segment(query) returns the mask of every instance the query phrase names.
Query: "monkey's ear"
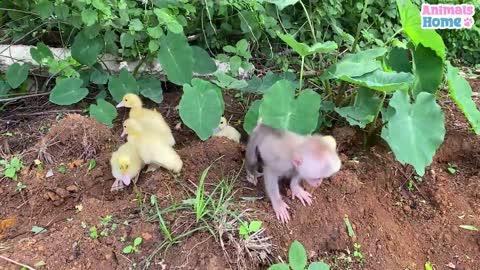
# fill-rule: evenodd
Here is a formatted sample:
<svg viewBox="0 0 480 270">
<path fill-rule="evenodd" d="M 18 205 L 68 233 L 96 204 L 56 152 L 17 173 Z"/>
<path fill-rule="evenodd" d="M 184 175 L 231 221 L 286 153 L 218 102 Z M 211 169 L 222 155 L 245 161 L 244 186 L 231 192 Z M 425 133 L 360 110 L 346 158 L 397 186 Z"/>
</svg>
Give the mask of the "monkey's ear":
<svg viewBox="0 0 480 270">
<path fill-rule="evenodd" d="M 294 153 L 293 156 L 292 160 L 292 164 L 293 164 L 295 168 L 297 168 L 301 165 L 303 161 L 302 156 L 297 153 Z"/>
<path fill-rule="evenodd" d="M 335 138 L 332 136 L 323 136 L 323 138 L 322 138 L 325 143 L 331 148 L 331 150 L 335 151 L 337 146 Z"/>
</svg>

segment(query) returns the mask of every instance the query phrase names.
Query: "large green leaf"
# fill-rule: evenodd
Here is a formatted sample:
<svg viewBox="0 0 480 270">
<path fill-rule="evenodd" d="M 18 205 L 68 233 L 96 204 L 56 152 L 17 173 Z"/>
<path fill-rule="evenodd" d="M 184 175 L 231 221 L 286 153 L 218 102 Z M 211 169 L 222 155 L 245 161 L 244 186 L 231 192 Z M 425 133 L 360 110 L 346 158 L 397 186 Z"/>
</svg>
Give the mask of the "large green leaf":
<svg viewBox="0 0 480 270">
<path fill-rule="evenodd" d="M 98 20 L 98 14 L 96 10 L 90 9 L 84 9 L 81 13 L 82 20 L 85 25 L 87 26 L 91 26 L 95 24 Z"/>
<path fill-rule="evenodd" d="M 88 89 L 82 87 L 83 81 L 77 78 L 67 78 L 58 81 L 56 85 L 52 90 L 50 94 L 49 99 L 52 103 L 59 105 L 70 105 L 76 103 L 80 101 L 88 95 Z"/>
<path fill-rule="evenodd" d="M 263 1 L 275 4 L 280 11 L 284 9 L 285 7 L 296 4 L 299 0 L 265 0 Z"/>
<path fill-rule="evenodd" d="M 160 39 L 160 51 L 159 49 L 158 59 L 162 67 L 165 71 L 169 80 L 173 83 L 180 85 L 188 83 L 192 80 L 193 72 L 193 50 L 189 45 L 187 39 L 184 34 L 178 34 L 171 32 L 169 32 Z"/>
<path fill-rule="evenodd" d="M 381 65 L 377 58 L 384 55 L 388 51 L 384 48 L 375 48 L 362 51 L 355 54 L 348 54 L 341 60 L 336 64 L 328 68 L 325 73 L 321 77 L 322 79 L 339 78 L 343 76 L 350 77 L 356 77 L 373 71 L 381 68 Z"/>
<path fill-rule="evenodd" d="M 390 101 L 389 106 L 395 109 L 394 114 L 390 116 L 388 123 L 383 127 L 381 136 L 389 145 L 398 161 L 403 164 L 408 163 L 414 167 L 418 175 L 423 176 L 425 172 L 425 167 L 430 164 L 436 151 L 443 141 L 445 135 L 444 116 L 439 105 L 435 102 L 435 96 L 426 92 L 418 93 L 415 103 L 411 104 L 409 94 L 405 91 L 396 91 Z"/>
<path fill-rule="evenodd" d="M 304 90 L 295 99 L 295 88 L 285 80 L 282 80 L 277 82 L 265 93 L 259 109 L 259 114 L 262 119 L 262 122 L 275 128 L 292 131 L 301 134 L 309 134 L 314 131 L 318 123 L 319 111 L 321 100 L 321 96 L 317 93 L 311 90 Z"/>
<path fill-rule="evenodd" d="M 214 72 L 217 70 L 217 66 L 206 50 L 200 47 L 196 46 L 191 46 L 193 53 L 194 62 L 193 65 L 193 72 L 200 74 L 209 74 Z"/>
<path fill-rule="evenodd" d="M 474 132 L 478 135 L 480 134 L 480 113 L 475 103 L 471 98 L 472 92 L 471 86 L 466 79 L 459 75 L 459 69 L 451 65 L 449 61 L 447 61 L 447 82 L 449 90 L 450 95 L 456 104 L 460 109 L 463 113 L 469 122 Z"/>
<path fill-rule="evenodd" d="M 301 56 L 304 57 L 317 53 L 327 53 L 336 50 L 338 47 L 336 43 L 332 41 L 328 41 L 324 43 L 315 43 L 314 45 L 310 46 L 307 45 L 303 43 L 297 42 L 292 35 L 288 34 L 283 34 L 279 32 L 275 33 L 296 52 Z"/>
<path fill-rule="evenodd" d="M 413 92 L 414 96 L 421 92 L 428 92 L 434 94 L 437 90 L 442 81 L 443 73 L 443 62 L 441 58 L 432 50 L 428 48 L 423 46 L 422 44 L 418 44 L 415 49 L 413 56 L 414 70 L 415 78 L 413 86 Z"/>
<path fill-rule="evenodd" d="M 139 88 L 142 95 L 157 103 L 161 103 L 163 100 L 163 90 L 161 84 L 159 80 L 152 76 L 148 76 L 148 77 L 143 78 L 138 81 Z"/>
<path fill-rule="evenodd" d="M 219 88 L 210 82 L 195 78 L 192 81 L 192 85 L 185 84 L 183 88 L 184 92 L 179 105 L 179 113 L 181 118 L 185 125 L 194 130 L 201 140 L 206 140 L 212 135 L 214 130 L 217 126 L 223 113 L 222 106 L 223 101 L 218 94 Z"/>
<path fill-rule="evenodd" d="M 10 86 L 14 89 L 19 87 L 27 78 L 28 76 L 28 72 L 30 67 L 29 64 L 25 64 L 21 65 L 17 63 L 13 63 L 15 64 L 10 65 L 7 70 L 6 73 L 6 80 Z"/>
<path fill-rule="evenodd" d="M 381 99 L 375 95 L 375 92 L 371 90 L 362 87 L 358 91 L 353 106 L 344 107 L 340 108 L 335 108 L 335 111 L 349 122 L 350 125 L 356 125 L 362 128 L 373 121 L 376 113 L 377 113 L 379 106 L 381 106 Z"/>
<path fill-rule="evenodd" d="M 30 53 L 32 57 L 38 64 L 42 64 L 43 59 L 51 57 L 52 58 L 53 58 L 53 54 L 49 48 L 42 42 L 38 42 L 36 47 L 32 47 L 30 50 Z"/>
<path fill-rule="evenodd" d="M 272 265 L 266 270 L 290 270 L 289 265 L 284 263 L 277 263 Z"/>
<path fill-rule="evenodd" d="M 54 7 L 52 2 L 48 0 L 42 0 L 33 5 L 33 10 L 44 20 L 51 16 L 53 12 Z M 15 3 L 15 1 L 12 2 Z"/>
<path fill-rule="evenodd" d="M 90 81 L 95 84 L 100 85 L 106 84 L 107 83 L 110 76 L 109 73 L 108 73 L 100 67 L 94 67 L 90 75 Z"/>
<path fill-rule="evenodd" d="M 307 255 L 305 249 L 301 243 L 296 240 L 295 240 L 290 247 L 289 250 L 288 254 L 289 262 L 290 267 L 294 270 L 304 270 L 307 265 Z"/>
<path fill-rule="evenodd" d="M 80 63 L 89 66 L 91 66 L 97 62 L 97 57 L 102 51 L 104 47 L 104 41 L 99 37 L 90 39 L 86 37 L 86 36 L 83 32 L 79 32 L 76 36 L 71 47 L 71 51 L 72 57 Z"/>
<path fill-rule="evenodd" d="M 362 86 L 379 91 L 391 91 L 408 89 L 411 85 L 414 79 L 413 74 L 409 73 L 386 72 L 378 69 L 374 71 L 357 77 L 340 76 L 339 79 L 343 80 Z"/>
<path fill-rule="evenodd" d="M 158 8 L 154 9 L 154 12 L 158 19 L 160 23 L 166 25 L 169 31 L 178 34 L 183 34 L 183 27 L 171 13 L 169 9 L 168 8 L 156 9 Z"/>
<path fill-rule="evenodd" d="M 444 61 L 446 56 L 445 51 L 445 45 L 441 37 L 435 30 L 431 29 L 421 29 L 421 18 L 419 9 L 409 0 L 397 0 L 397 6 L 399 11 L 402 27 L 405 32 L 411 40 L 415 45 L 422 44 L 426 47 L 433 49 L 439 57 Z"/>
<path fill-rule="evenodd" d="M 100 122 L 112 127 L 112 122 L 117 116 L 117 111 L 115 107 L 115 106 L 108 102 L 107 102 L 103 99 L 98 99 L 96 104 L 91 104 L 89 108 L 90 117 L 94 118 L 95 119 Z"/>
<path fill-rule="evenodd" d="M 254 128 L 256 126 L 259 115 L 259 109 L 261 104 L 261 100 L 255 100 L 250 106 L 244 118 L 243 128 L 248 133 L 246 134 L 250 134 Z"/>
<path fill-rule="evenodd" d="M 111 77 L 108 84 L 108 88 L 110 93 L 116 102 L 120 102 L 125 94 L 130 93 L 138 94 L 139 90 L 138 84 L 133 76 L 126 68 L 122 68 L 120 72 L 118 77 Z"/>
<path fill-rule="evenodd" d="M 237 80 L 237 79 L 230 76 L 219 70 L 218 70 L 213 74 L 216 76 L 216 80 L 212 80 L 212 82 L 214 82 L 218 86 L 223 89 L 241 89 L 247 86 L 247 82 L 244 80 Z"/>
</svg>

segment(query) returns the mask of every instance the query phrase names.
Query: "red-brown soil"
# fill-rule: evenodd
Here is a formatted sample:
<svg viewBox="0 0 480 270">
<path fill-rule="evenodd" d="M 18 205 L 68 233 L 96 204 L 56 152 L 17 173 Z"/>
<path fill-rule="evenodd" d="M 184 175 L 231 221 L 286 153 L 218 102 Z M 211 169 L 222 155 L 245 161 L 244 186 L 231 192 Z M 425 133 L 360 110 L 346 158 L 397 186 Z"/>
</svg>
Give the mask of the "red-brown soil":
<svg viewBox="0 0 480 270">
<path fill-rule="evenodd" d="M 184 168 L 178 178 L 162 169 L 141 175 L 137 183 L 119 192 L 109 192 L 113 182 L 109 162 L 111 151 L 120 144 L 120 123 L 127 115 L 123 110 L 111 129 L 81 115 L 65 115 L 61 121 L 55 115 L 0 121 L 0 134 L 11 131 L 15 136 L 0 136 L 0 145 L 3 158 L 19 153 L 25 165 L 18 179 L 27 186 L 22 192 L 16 191 L 16 183 L 6 178 L 0 180 L 0 221 L 14 216 L 16 223 L 0 227 L 0 256 L 32 266 L 41 261 L 46 264 L 35 269 L 129 269 L 135 266 L 139 269 L 266 269 L 268 261 L 286 260 L 289 244 L 298 239 L 307 250 L 310 261 L 323 260 L 331 264 L 332 269 L 423 269 L 427 259 L 438 269 L 450 269 L 446 265 L 450 263 L 458 269 L 480 270 L 480 233 L 459 228 L 463 223 L 480 227 L 480 138 L 470 132 L 463 116 L 448 100 L 443 105 L 447 124 L 447 135 L 426 175 L 409 189 L 408 181 L 415 178 L 412 169 L 396 162 L 388 147 L 382 142 L 369 149 L 363 149 L 361 133 L 347 127 L 337 127 L 329 132 L 337 138 L 343 162 L 342 170 L 315 190 L 307 188 L 314 196 L 313 205 L 305 207 L 290 198 L 289 190 L 285 189 L 284 198 L 291 208 L 292 220 L 285 226 L 277 221 L 260 185 L 255 187 L 243 181 L 245 177 L 243 168 L 244 146 L 222 138 L 212 138 L 202 143 L 185 125 L 180 131 L 173 130 L 177 143 L 176 147 L 184 162 Z M 235 179 L 232 211 L 249 210 L 246 218 L 262 220 L 265 229 L 261 248 L 254 250 L 254 245 L 240 238 L 236 230 L 220 227 L 221 222 L 213 222 L 214 236 L 207 230 L 196 231 L 166 249 L 158 249 L 166 239 L 160 228 L 155 209 L 150 203 L 150 195 L 157 195 L 160 210 L 181 204 L 183 200 L 194 198 L 200 175 L 211 164 L 205 186 L 209 195 L 221 179 Z M 162 214 L 169 229 L 176 236 L 202 225 L 195 222 L 195 214 L 186 208 Z M 166 93 L 164 102 L 157 107 L 173 128 L 180 120 L 175 108 L 180 98 L 177 93 Z M 236 100 L 227 96 L 226 114 L 240 131 L 244 106 Z M 144 239 L 136 254 L 123 254 L 122 249 L 140 236 Z M 347 214 L 357 237 L 353 240 L 348 236 L 344 220 Z M 353 243 L 358 243 L 365 260 L 361 263 L 353 255 Z M 0 269 L 20 269 L 17 265 L 0 258 Z M 89 235 L 90 226 L 97 226 L 98 238 L 92 239 Z M 42 226 L 48 231 L 34 235 L 31 226 Z M 37 157 L 44 161 L 43 171 L 32 163 Z M 112 220 L 105 226 L 101 225 L 102 218 L 110 214 Z M 453 164 L 458 168 L 455 174 L 450 174 L 446 169 Z M 96 167 L 88 172 L 89 161 L 96 159 Z M 61 163 L 68 169 L 64 174 L 57 171 Z M 55 174 L 51 177 L 44 177 L 49 168 Z M 253 201 L 245 198 L 259 197 Z"/>
</svg>

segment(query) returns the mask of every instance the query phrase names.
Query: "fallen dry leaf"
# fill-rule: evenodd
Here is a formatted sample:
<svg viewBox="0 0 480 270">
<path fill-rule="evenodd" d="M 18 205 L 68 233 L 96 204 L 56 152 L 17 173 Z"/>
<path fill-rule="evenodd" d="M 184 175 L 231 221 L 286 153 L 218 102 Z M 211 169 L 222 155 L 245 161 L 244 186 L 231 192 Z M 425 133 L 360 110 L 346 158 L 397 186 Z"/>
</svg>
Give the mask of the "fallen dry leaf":
<svg viewBox="0 0 480 270">
<path fill-rule="evenodd" d="M 84 161 L 80 159 L 76 159 L 78 160 L 74 160 L 68 163 L 68 167 L 69 169 L 73 169 L 75 167 L 81 167 L 79 166 L 83 165 Z"/>
<path fill-rule="evenodd" d="M 9 228 L 15 225 L 16 221 L 16 217 L 9 217 L 0 221 L 0 232 L 2 232 L 2 233 Z"/>
</svg>

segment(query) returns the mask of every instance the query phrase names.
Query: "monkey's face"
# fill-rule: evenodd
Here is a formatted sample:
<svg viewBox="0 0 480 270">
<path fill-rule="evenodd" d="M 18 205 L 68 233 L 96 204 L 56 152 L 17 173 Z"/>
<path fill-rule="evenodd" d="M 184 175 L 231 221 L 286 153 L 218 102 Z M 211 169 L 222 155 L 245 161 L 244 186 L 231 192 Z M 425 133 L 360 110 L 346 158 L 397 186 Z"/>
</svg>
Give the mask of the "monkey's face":
<svg viewBox="0 0 480 270">
<path fill-rule="evenodd" d="M 302 159 L 297 158 L 297 162 L 293 162 L 297 170 L 301 177 L 311 185 L 317 187 L 322 183 L 323 179 L 329 177 L 335 173 L 340 169 L 340 160 L 338 156 L 335 152 L 323 151 L 322 153 L 318 153 L 315 155 L 303 155 Z"/>
</svg>

